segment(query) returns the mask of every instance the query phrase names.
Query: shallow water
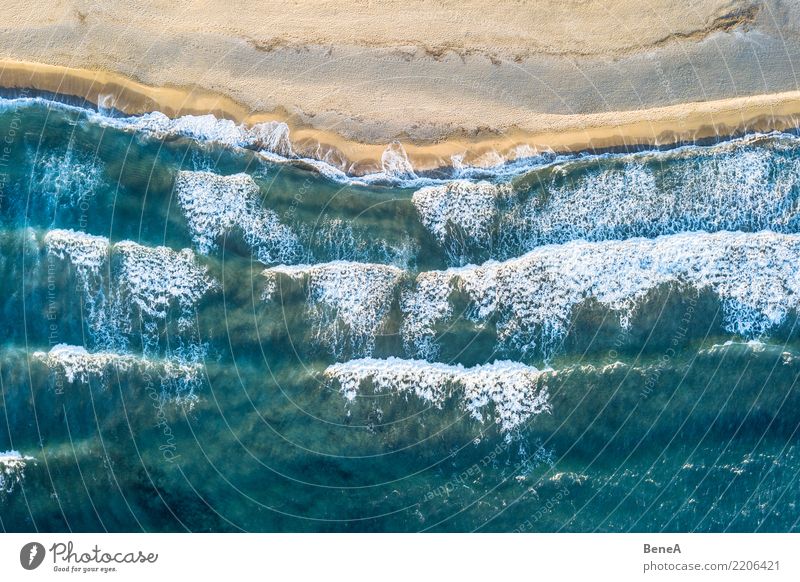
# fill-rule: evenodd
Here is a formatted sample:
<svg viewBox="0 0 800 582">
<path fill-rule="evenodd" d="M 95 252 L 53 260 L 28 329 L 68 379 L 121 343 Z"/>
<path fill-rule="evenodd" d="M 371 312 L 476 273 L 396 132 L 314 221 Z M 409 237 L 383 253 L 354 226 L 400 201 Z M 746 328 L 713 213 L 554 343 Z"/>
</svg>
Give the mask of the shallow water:
<svg viewBox="0 0 800 582">
<path fill-rule="evenodd" d="M 335 168 L 291 160 L 290 144 L 278 126 L 255 136 L 210 119 L 118 118 L 36 99 L 0 101 L 2 196 L 0 200 L 0 327 L 4 340 L 0 355 L 0 527 L 14 531 L 795 531 L 800 523 L 798 425 L 800 346 L 796 333 L 800 248 L 800 139 L 783 133 L 665 151 L 538 158 L 496 171 L 460 169 L 451 179 L 410 175 L 399 151 L 380 175 L 351 180 Z"/>
</svg>

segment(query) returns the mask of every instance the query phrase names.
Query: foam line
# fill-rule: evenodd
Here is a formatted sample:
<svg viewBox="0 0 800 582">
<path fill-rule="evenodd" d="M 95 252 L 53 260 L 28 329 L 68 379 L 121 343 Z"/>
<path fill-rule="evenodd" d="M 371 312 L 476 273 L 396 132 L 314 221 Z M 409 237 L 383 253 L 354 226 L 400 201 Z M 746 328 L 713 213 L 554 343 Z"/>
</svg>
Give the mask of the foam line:
<svg viewBox="0 0 800 582">
<path fill-rule="evenodd" d="M 265 264 L 293 262 L 298 258 L 302 250 L 298 237 L 286 226 L 281 223 L 276 213 L 261 206 L 261 191 L 251 176 L 243 173 L 225 176 L 203 171 L 180 171 L 177 177 L 175 187 L 177 197 L 184 212 L 196 246 L 201 253 L 208 254 L 216 249 L 223 236 L 235 229 L 240 232 L 259 260 Z"/>
<path fill-rule="evenodd" d="M 28 463 L 35 460 L 33 457 L 22 455 L 18 450 L 8 450 L 0 453 L 0 493 L 9 493 L 13 492 L 15 486 L 24 479 L 24 471 Z"/>
<path fill-rule="evenodd" d="M 280 275 L 304 282 L 308 289 L 307 310 L 318 342 L 328 348 L 334 355 L 339 356 L 348 351 L 360 355 L 370 355 L 374 349 L 376 336 L 380 333 L 392 304 L 396 288 L 404 276 L 404 271 L 396 267 L 378 264 L 335 261 L 313 265 L 279 266 L 263 270 L 266 283 L 265 299 L 273 299 L 278 288 Z"/>
<path fill-rule="evenodd" d="M 347 400 L 353 400 L 364 383 L 370 383 L 376 392 L 412 393 L 417 397 L 440 408 L 446 399 L 456 394 L 461 401 L 464 409 L 474 418 L 483 422 L 487 416 L 499 424 L 502 431 L 510 431 L 517 428 L 531 417 L 550 410 L 547 387 L 544 381 L 545 373 L 533 367 L 509 361 L 501 361 L 469 368 L 463 366 L 393 358 L 383 360 L 368 358 L 332 365 L 325 370 L 324 374 L 327 379 L 336 381 Z"/>
<path fill-rule="evenodd" d="M 405 293 L 401 304 L 405 315 L 402 332 L 407 345 L 425 358 L 435 357 L 435 328 L 453 315 L 450 294 L 456 290 L 466 294 L 471 306 L 467 316 L 475 322 L 496 321 L 499 341 L 527 353 L 536 349 L 548 357 L 569 328 L 573 309 L 591 299 L 617 314 L 622 327 L 628 327 L 638 307 L 648 294 L 662 285 L 685 286 L 698 292 L 709 291 L 721 299 L 726 330 L 748 338 L 757 338 L 783 323 L 789 312 L 797 309 L 800 298 L 800 277 L 797 266 L 800 256 L 800 236 L 765 231 L 757 233 L 725 232 L 715 233 L 695 232 L 645 239 L 595 242 L 575 241 L 565 244 L 540 247 L 521 257 L 502 262 L 491 261 L 480 266 L 469 266 L 419 274 L 414 292 Z"/>
</svg>

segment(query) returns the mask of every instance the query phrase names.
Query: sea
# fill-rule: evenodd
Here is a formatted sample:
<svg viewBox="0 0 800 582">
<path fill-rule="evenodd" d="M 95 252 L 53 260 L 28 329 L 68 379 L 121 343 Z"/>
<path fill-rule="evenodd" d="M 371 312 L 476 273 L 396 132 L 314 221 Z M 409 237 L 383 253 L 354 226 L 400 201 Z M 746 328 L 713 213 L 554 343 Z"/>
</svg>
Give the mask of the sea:
<svg viewBox="0 0 800 582">
<path fill-rule="evenodd" d="M 0 528 L 12 532 L 784 532 L 800 530 L 800 336 L 800 138 L 791 133 L 751 134 L 667 148 L 561 154 L 521 150 L 514 161 L 488 168 L 468 167 L 456 158 L 448 170 L 418 174 L 399 145 L 390 143 L 375 173 L 357 176 L 344 166 L 296 155 L 287 126 L 276 122 L 247 127 L 209 116 L 125 115 L 39 96 L 11 95 L 0 99 Z"/>
</svg>

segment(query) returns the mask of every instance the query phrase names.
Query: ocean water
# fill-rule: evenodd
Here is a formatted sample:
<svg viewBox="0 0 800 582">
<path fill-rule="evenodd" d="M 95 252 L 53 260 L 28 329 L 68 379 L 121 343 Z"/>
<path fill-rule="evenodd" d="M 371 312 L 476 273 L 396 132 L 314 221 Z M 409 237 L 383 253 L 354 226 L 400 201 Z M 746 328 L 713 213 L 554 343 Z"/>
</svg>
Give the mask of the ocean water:
<svg viewBox="0 0 800 582">
<path fill-rule="evenodd" d="M 247 129 L 208 117 L 169 119 L 157 113 L 132 119 L 37 99 L 0 99 L 0 528 L 5 531 L 614 531 L 795 531 L 800 529 L 800 339 L 796 330 L 800 290 L 800 138 L 790 134 L 748 135 L 712 144 L 630 153 L 531 156 L 494 169 L 461 167 L 435 175 L 417 175 L 398 144 L 388 145 L 380 172 L 351 178 L 344 166 L 295 158 L 287 127 L 274 123 Z"/>
</svg>

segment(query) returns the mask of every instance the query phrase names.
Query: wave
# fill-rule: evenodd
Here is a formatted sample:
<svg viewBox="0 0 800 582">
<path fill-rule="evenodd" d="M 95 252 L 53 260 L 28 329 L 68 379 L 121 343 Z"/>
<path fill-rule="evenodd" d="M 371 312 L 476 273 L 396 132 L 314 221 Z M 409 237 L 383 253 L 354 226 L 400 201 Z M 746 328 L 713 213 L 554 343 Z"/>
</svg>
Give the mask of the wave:
<svg viewBox="0 0 800 582">
<path fill-rule="evenodd" d="M 44 239 L 46 250 L 61 259 L 68 259 L 71 264 L 85 279 L 92 275 L 99 275 L 101 268 L 108 262 L 110 247 L 109 240 L 104 237 L 92 235 L 79 231 L 60 229 L 53 229 L 46 233 Z"/>
<path fill-rule="evenodd" d="M 536 222 L 533 226 L 540 240 L 554 242 L 577 237 L 595 239 L 618 237 L 622 235 L 650 236 L 688 230 L 775 230 L 796 229 L 800 224 L 800 160 L 772 147 L 758 147 L 751 141 L 732 147 L 728 144 L 695 153 L 692 157 L 660 156 L 659 163 L 672 165 L 661 168 L 653 163 L 654 159 L 628 162 L 619 168 L 609 169 L 551 189 L 546 204 L 530 213 Z"/>
<path fill-rule="evenodd" d="M 74 270 L 84 298 L 83 304 L 86 311 L 86 318 L 90 335 L 95 338 L 105 337 L 102 343 L 119 347 L 122 342 L 109 340 L 115 336 L 114 327 L 108 320 L 113 315 L 106 310 L 105 291 L 103 284 L 103 269 L 108 268 L 110 253 L 110 244 L 107 238 L 88 234 L 79 231 L 55 229 L 47 232 L 44 237 L 45 250 L 50 255 L 70 264 Z"/>
<path fill-rule="evenodd" d="M 28 106 L 40 106 L 78 112 L 99 125 L 150 136 L 156 139 L 184 137 L 202 142 L 253 150 L 270 163 L 291 165 L 312 169 L 331 181 L 352 185 L 369 185 L 374 184 L 413 188 L 446 184 L 453 180 L 505 182 L 533 173 L 571 163 L 589 163 L 627 159 L 664 158 L 672 155 L 701 154 L 718 145 L 684 145 L 667 149 L 648 149 L 635 154 L 607 152 L 603 153 L 556 154 L 550 151 L 538 151 L 522 143 L 505 157 L 491 151 L 478 165 L 463 164 L 464 156 L 453 155 L 450 166 L 428 173 L 415 171 L 400 142 L 388 143 L 381 159 L 381 171 L 360 176 L 347 173 L 351 168 L 329 150 L 319 149 L 317 158 L 302 157 L 293 150 L 289 126 L 282 122 L 272 121 L 247 126 L 210 115 L 186 115 L 172 119 L 159 111 L 136 116 L 115 116 L 105 109 L 93 110 L 40 97 L 16 97 L 12 98 L 0 98 L 0 107 L 7 110 Z M 745 145 L 764 139 L 778 138 L 796 148 L 798 138 L 793 135 L 776 131 L 768 134 L 753 134 L 729 139 L 721 143 L 723 147 Z"/>
<path fill-rule="evenodd" d="M 30 155 L 32 168 L 29 183 L 29 190 L 33 193 L 45 195 L 50 210 L 61 205 L 75 208 L 93 198 L 103 183 L 103 166 L 89 156 L 76 152 L 74 148 L 74 140 L 70 138 L 65 151 L 47 152 L 39 157 Z M 35 197 L 32 202 L 36 202 Z"/>
<path fill-rule="evenodd" d="M 800 289 L 796 266 L 800 256 L 800 236 L 766 231 L 754 234 L 735 232 L 678 234 L 649 239 L 595 242 L 576 241 L 564 244 L 540 247 L 519 258 L 419 274 L 414 291 L 404 293 L 401 304 L 405 316 L 401 331 L 407 346 L 426 358 L 436 357 L 436 327 L 454 315 L 450 296 L 455 290 L 465 294 L 470 304 L 466 316 L 476 324 L 495 320 L 499 342 L 526 353 L 539 350 L 547 359 L 568 330 L 573 310 L 580 304 L 592 300 L 618 314 L 620 325 L 627 329 L 639 305 L 649 293 L 663 285 L 687 286 L 697 292 L 710 291 L 721 300 L 726 330 L 745 337 L 758 337 L 784 322 L 789 312 L 797 309 Z"/>
<path fill-rule="evenodd" d="M 152 247 L 143 246 L 130 241 L 123 241 L 113 245 L 113 252 L 121 256 L 120 269 L 117 278 L 117 288 L 125 298 L 138 307 L 140 311 L 155 319 L 165 319 L 171 305 L 176 303 L 181 308 L 179 322 L 183 328 L 192 326 L 192 308 L 208 292 L 217 285 L 207 274 L 206 268 L 198 264 L 192 251 L 188 248 L 177 251 L 164 246 Z"/>
<path fill-rule="evenodd" d="M 406 152 L 402 145 L 399 141 L 394 141 L 386 147 L 381 156 L 381 160 L 382 174 L 386 180 L 395 179 L 401 181 L 412 181 L 419 178 L 415 172 Z"/>
<path fill-rule="evenodd" d="M 331 365 L 323 373 L 328 380 L 338 382 L 341 391 L 348 400 L 353 400 L 362 386 L 369 383 L 375 391 L 383 391 L 399 393 L 411 393 L 423 400 L 439 407 L 458 390 L 462 392 L 463 408 L 476 420 L 483 422 L 489 408 L 493 411 L 494 421 L 506 432 L 516 429 L 531 417 L 550 410 L 547 385 L 543 380 L 547 374 L 533 367 L 509 361 L 502 361 L 466 368 L 458 364 L 453 365 L 395 358 L 382 360 L 369 358 Z"/>
<path fill-rule="evenodd" d="M 225 176 L 203 171 L 180 171 L 176 179 L 175 188 L 181 207 L 184 212 L 195 243 L 201 253 L 208 254 L 216 249 L 219 240 L 233 229 L 238 229 L 259 260 L 265 264 L 294 262 L 301 255 L 302 247 L 298 238 L 291 229 L 281 223 L 276 213 L 262 207 L 260 189 L 251 176 L 243 173 Z"/>
<path fill-rule="evenodd" d="M 158 111 L 139 116 L 118 118 L 95 114 L 95 121 L 124 130 L 148 134 L 157 139 L 178 136 L 189 138 L 204 142 L 253 150 L 271 163 L 281 165 L 285 164 L 312 169 L 331 181 L 349 185 L 368 185 L 375 184 L 411 187 L 432 183 L 439 183 L 443 180 L 419 176 L 415 172 L 402 145 L 397 140 L 387 145 L 381 157 L 381 171 L 358 176 L 347 174 L 348 168 L 328 155 L 322 155 L 317 159 L 300 156 L 293 151 L 289 128 L 285 123 L 275 121 L 255 124 L 251 126 L 240 125 L 230 120 L 220 119 L 210 114 L 198 116 L 188 115 L 172 119 Z"/>
<path fill-rule="evenodd" d="M 757 233 L 727 232 L 711 233 L 699 232 L 668 235 L 650 239 L 593 242 L 577 241 L 540 247 L 516 259 L 420 273 L 412 280 L 406 271 L 386 265 L 340 261 L 314 265 L 280 266 L 266 269 L 264 299 L 275 300 L 281 276 L 303 283 L 307 290 L 307 320 L 312 323 L 316 340 L 338 358 L 349 353 L 364 356 L 373 355 L 376 336 L 385 329 L 392 306 L 398 298 L 400 334 L 406 355 L 432 360 L 439 356 L 438 331 L 461 316 L 482 327 L 491 323 L 496 329 L 498 347 L 517 350 L 527 357 L 534 354 L 550 360 L 570 329 L 576 308 L 593 302 L 616 315 L 620 326 L 629 330 L 640 306 L 662 286 L 713 294 L 721 303 L 724 329 L 747 339 L 760 338 L 784 323 L 789 313 L 797 310 L 800 284 L 794 265 L 800 257 L 800 236 L 766 231 Z M 455 305 L 466 301 L 466 308 L 456 313 Z"/>
<path fill-rule="evenodd" d="M 306 262 L 317 262 L 310 258 L 323 257 L 327 261 L 347 261 L 365 263 L 381 263 L 393 265 L 403 269 L 410 269 L 415 265 L 420 245 L 413 235 L 404 232 L 398 239 L 391 240 L 381 237 L 376 237 L 374 229 L 370 224 L 363 225 L 353 221 L 340 218 L 324 218 L 317 219 L 313 224 L 301 224 L 296 227 L 300 237 L 307 245 Z"/>
<path fill-rule="evenodd" d="M 171 118 L 160 112 L 151 112 L 139 116 L 119 117 L 103 117 L 104 122 L 117 127 L 150 134 L 158 140 L 179 135 L 201 141 L 258 150 L 262 149 L 281 156 L 290 157 L 294 155 L 289 137 L 289 127 L 284 123 L 274 121 L 245 126 L 226 119 L 221 119 L 211 114 L 201 115 L 187 115 L 175 118 Z"/>
<path fill-rule="evenodd" d="M 607 404 L 609 391 L 596 388 L 603 385 L 616 393 L 624 388 L 619 397 L 634 404 L 649 396 L 666 376 L 683 382 L 695 367 L 715 369 L 722 365 L 720 374 L 730 373 L 732 385 L 747 369 L 772 369 L 776 363 L 792 366 L 798 363 L 800 355 L 783 345 L 749 341 L 710 345 L 684 353 L 650 359 L 615 360 L 609 359 L 592 361 L 562 362 L 557 369 L 541 369 L 515 362 L 503 361 L 469 367 L 458 364 L 449 364 L 391 357 L 385 359 L 365 358 L 330 365 L 322 372 L 327 386 L 337 388 L 348 402 L 353 402 L 364 389 L 404 397 L 412 395 L 440 410 L 453 398 L 474 418 L 482 422 L 491 417 L 505 432 L 516 430 L 532 417 L 543 412 L 553 413 L 553 402 L 559 402 L 571 415 L 586 399 L 588 410 L 594 410 L 593 398 L 598 398 L 598 407 Z M 786 372 L 780 380 L 776 377 L 775 403 L 780 408 L 784 389 L 792 383 L 792 372 Z M 596 414 L 591 412 L 589 422 L 596 422 Z M 554 426 L 563 431 L 557 418 Z M 551 402 L 550 393 L 558 397 Z"/>
<path fill-rule="evenodd" d="M 93 121 L 115 128 L 149 135 L 156 139 L 163 139 L 171 137 L 185 137 L 202 142 L 242 148 L 254 151 L 271 163 L 295 165 L 312 169 L 324 177 L 335 182 L 352 185 L 384 184 L 411 187 L 427 183 L 436 183 L 442 181 L 419 176 L 415 172 L 402 145 L 397 140 L 387 145 L 381 157 L 381 171 L 360 176 L 354 176 L 347 173 L 347 167 L 327 154 L 320 155 L 319 159 L 309 158 L 297 155 L 292 146 L 289 127 L 286 123 L 275 121 L 259 123 L 249 126 L 218 118 L 212 114 L 202 115 L 187 115 L 175 118 L 171 118 L 160 112 L 152 112 L 138 116 L 110 117 L 98 112 L 89 112 Z M 58 103 L 54 105 L 72 109 L 76 107 Z M 55 103 L 47 101 L 49 107 Z"/>
<path fill-rule="evenodd" d="M 193 329 L 196 304 L 218 284 L 208 276 L 206 267 L 197 263 L 194 253 L 189 248 L 178 251 L 165 247 L 148 247 L 127 240 L 113 244 L 106 238 L 71 230 L 55 229 L 45 234 L 45 245 L 48 252 L 59 258 L 69 260 L 84 291 L 84 303 L 87 307 L 89 327 L 99 347 L 122 350 L 127 347 L 127 336 L 133 332 L 135 318 L 142 318 L 142 340 L 146 350 L 158 342 L 160 322 L 165 322 L 171 309 L 177 309 L 178 332 Z M 104 279 L 103 273 L 110 276 Z"/>
<path fill-rule="evenodd" d="M 459 181 L 440 186 L 423 188 L 413 195 L 413 201 L 423 223 L 458 265 L 487 254 L 495 258 L 507 258 L 541 245 L 558 244 L 580 239 L 595 241 L 657 236 L 687 231 L 756 231 L 797 232 L 800 228 L 800 160 L 797 156 L 799 138 L 783 134 L 736 139 L 712 146 L 679 148 L 671 151 L 589 157 L 553 164 L 526 188 L 522 183 L 519 192 L 510 192 L 508 184 L 475 183 Z"/>
<path fill-rule="evenodd" d="M 422 223 L 446 251 L 451 261 L 462 262 L 472 254 L 490 249 L 501 210 L 499 203 L 500 199 L 511 194 L 510 185 L 495 185 L 486 181 L 472 182 L 465 180 L 459 180 L 444 185 L 423 187 L 413 194 L 412 200 Z"/>
<path fill-rule="evenodd" d="M 172 400 L 184 403 L 191 403 L 196 400 L 195 389 L 200 385 L 202 378 L 202 366 L 196 362 L 187 362 L 174 359 L 160 360 L 153 360 L 128 354 L 109 352 L 88 352 L 85 347 L 63 344 L 56 344 L 47 352 L 39 351 L 32 353 L 32 359 L 45 365 L 53 372 L 71 384 L 76 382 L 85 384 L 93 378 L 101 379 L 106 383 L 119 373 L 132 371 L 156 375 L 162 388 L 162 398 L 169 394 Z"/>
<path fill-rule="evenodd" d="M 388 144 L 381 156 L 381 171 L 358 176 L 347 174 L 348 167 L 325 153 L 317 159 L 298 156 L 293 149 L 288 125 L 282 122 L 272 121 L 249 126 L 237 124 L 232 121 L 218 118 L 211 114 L 198 116 L 188 115 L 172 119 L 157 111 L 139 116 L 119 118 L 102 117 L 101 122 L 125 130 L 147 133 L 158 139 L 174 136 L 186 137 L 200 141 L 248 149 L 256 152 L 266 160 L 275 164 L 288 164 L 313 169 L 326 178 L 335 182 L 351 185 L 381 184 L 408 187 L 442 181 L 419 176 L 415 172 L 402 145 L 397 140 Z"/>
<path fill-rule="evenodd" d="M 317 265 L 277 266 L 262 271 L 266 281 L 264 300 L 274 300 L 279 289 L 281 275 L 302 283 L 307 287 L 307 301 L 308 319 L 312 324 L 317 341 L 338 357 L 346 353 L 365 355 L 371 354 L 375 346 L 376 337 L 383 327 L 392 304 L 396 288 L 405 275 L 404 270 L 388 265 L 336 261 Z"/>
<path fill-rule="evenodd" d="M 14 489 L 15 485 L 19 484 L 24 478 L 24 471 L 28 463 L 35 460 L 33 457 L 22 455 L 19 451 L 13 450 L 8 450 L 4 452 L 0 452 L 0 493 L 12 493 Z"/>
<path fill-rule="evenodd" d="M 268 162 L 279 165 L 289 165 L 313 170 L 328 180 L 345 185 L 386 185 L 411 188 L 444 183 L 455 177 L 481 179 L 489 178 L 506 179 L 522 174 L 550 162 L 555 156 L 540 154 L 524 147 L 518 148 L 516 160 L 510 161 L 497 157 L 498 166 L 485 168 L 464 165 L 458 157 L 454 157 L 452 169 L 444 169 L 447 177 L 428 176 L 414 170 L 402 145 L 397 141 L 387 144 L 381 159 L 381 171 L 362 175 L 355 175 L 348 172 L 351 168 L 328 149 L 319 148 L 317 158 L 299 156 L 293 148 L 288 125 L 282 122 L 272 121 L 247 126 L 211 115 L 188 115 L 172 118 L 158 111 L 136 116 L 117 116 L 105 108 L 94 110 L 41 97 L 18 97 L 13 98 L 0 98 L 0 107 L 6 110 L 29 106 L 38 106 L 82 113 L 93 123 L 158 139 L 183 137 L 205 143 L 252 150 Z"/>
</svg>

